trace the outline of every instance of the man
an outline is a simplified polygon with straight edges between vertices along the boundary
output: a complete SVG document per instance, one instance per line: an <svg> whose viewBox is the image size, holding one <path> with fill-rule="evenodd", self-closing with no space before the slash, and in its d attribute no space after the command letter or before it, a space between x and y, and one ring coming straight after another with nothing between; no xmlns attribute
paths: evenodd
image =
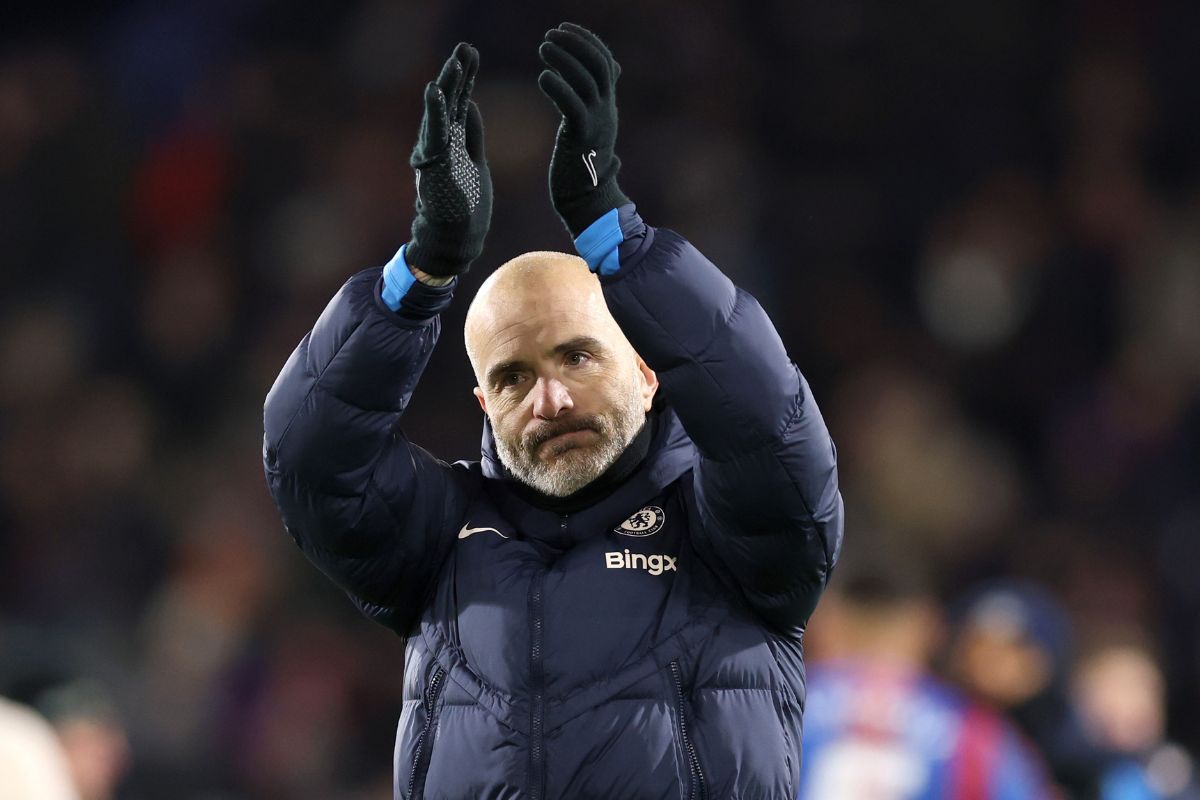
<svg viewBox="0 0 1200 800"><path fill-rule="evenodd" d="M129 742L114 702L107 689L93 679L61 677L43 688L34 705L51 724L66 757L72 779L81 800L111 800L116 797L123 778L132 763Z"/></svg>
<svg viewBox="0 0 1200 800"><path fill-rule="evenodd" d="M806 761L799 800L1038 800L1052 796L1039 762L1010 726L994 713L968 701L965 696L932 677L928 667L942 628L939 609L918 568L901 557L876 557L853 559L853 572L841 576L836 589L826 599L812 625L810 657L817 659L809 676L809 701L804 740Z"/></svg>
<svg viewBox="0 0 1200 800"><path fill-rule="evenodd" d="M1084 724L1093 741L1112 756L1099 781L1101 800L1200 800L1200 775L1192 758L1180 745L1167 738L1166 725L1167 709L1165 676L1148 644L1137 635L1126 632L1109 632L1104 639L1094 643L1084 651L1072 672L1072 689Z"/></svg>
<svg viewBox="0 0 1200 800"><path fill-rule="evenodd" d="M583 257L531 252L504 265L486 281L468 312L466 338L485 420L482 461L448 465L408 442L397 424L439 334L438 313L448 304L455 280L480 253L490 217L491 191L478 109L470 99L479 54L461 43L425 93L425 116L413 159L419 192L411 239L385 268L358 274L343 287L289 360L266 401L264 455L269 485L296 542L369 615L407 638L403 705L397 739L394 794L399 798L791 798L797 789L804 685L800 637L837 557L843 527L834 449L815 402L763 310L677 234L645 225L617 184L615 83L620 69L603 43L586 29L565 23L545 36L539 85L563 115L550 168L551 198Z"/></svg>
<svg viewBox="0 0 1200 800"><path fill-rule="evenodd" d="M1033 742L1046 761L1053 780L1069 797L1095 797L1100 795L1100 781L1113 757L1091 740L1068 687L1073 653L1071 619L1050 592L1030 582L1006 579L979 586L958 603L948 649L948 667L955 681L973 697L1003 712Z"/></svg>
<svg viewBox="0 0 1200 800"><path fill-rule="evenodd" d="M0 697L0 798L37 798L41 800L79 800L79 796L72 784L70 767L61 745L49 724L32 710Z"/></svg>

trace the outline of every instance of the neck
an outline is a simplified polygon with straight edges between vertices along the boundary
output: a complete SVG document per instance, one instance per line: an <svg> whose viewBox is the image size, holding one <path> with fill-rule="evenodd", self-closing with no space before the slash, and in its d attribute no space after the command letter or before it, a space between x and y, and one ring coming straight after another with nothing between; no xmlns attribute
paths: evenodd
<svg viewBox="0 0 1200 800"><path fill-rule="evenodd" d="M573 513L588 507L609 494L627 480L643 462L649 451L655 427L655 414L647 414L646 421L621 454L606 471L594 480L577 491L565 497L557 497L545 494L510 476L510 484L515 492L532 505L561 514Z"/></svg>

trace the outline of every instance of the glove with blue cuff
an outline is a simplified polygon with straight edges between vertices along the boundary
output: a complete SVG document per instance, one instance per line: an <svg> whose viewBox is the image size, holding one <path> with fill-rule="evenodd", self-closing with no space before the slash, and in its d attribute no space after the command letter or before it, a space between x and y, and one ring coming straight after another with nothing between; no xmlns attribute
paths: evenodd
<svg viewBox="0 0 1200 800"><path fill-rule="evenodd" d="M573 237L577 237L601 216L629 201L616 182L621 163L615 152L618 118L614 88L621 69L607 47L595 34L576 24L564 23L548 32L538 52L547 69L539 75L539 88L554 104L562 115L550 167L549 180L552 203Z"/></svg>
<svg viewBox="0 0 1200 800"><path fill-rule="evenodd" d="M470 98L479 62L478 50L465 43L459 43L435 80L427 85L424 98L425 108L420 134L410 160L416 171L417 199L411 239L402 252L407 264L432 276L446 278L465 273L473 260L480 255L490 223L492 208L492 183L484 151L483 125L478 107Z"/></svg>

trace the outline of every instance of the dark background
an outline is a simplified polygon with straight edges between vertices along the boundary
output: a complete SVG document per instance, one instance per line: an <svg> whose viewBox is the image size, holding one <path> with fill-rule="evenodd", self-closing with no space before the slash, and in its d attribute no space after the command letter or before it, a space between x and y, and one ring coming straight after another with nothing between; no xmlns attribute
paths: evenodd
<svg viewBox="0 0 1200 800"><path fill-rule="evenodd" d="M1195 2L992 0L977 2L715 2L671 0L596 3L162 1L10 5L0 15L0 679L48 672L97 676L117 700L134 756L122 797L389 798L392 735L399 711L402 641L367 622L297 553L272 508L260 470L262 399L286 357L340 283L359 269L384 263L407 238L414 192L407 159L418 128L422 88L458 40L474 42L483 56L476 95L484 116L497 204L485 252L461 286L405 425L410 437L448 460L477 457L480 423L460 330L468 299L491 268L523 251L571 247L549 204L545 175L557 120L535 87L541 33L566 18L594 28L620 59L622 185L650 223L678 229L764 304L813 387L839 448L849 536L905 547L935 568L946 603L986 577L1023 576L1051 587L1080 631L1134 628L1152 639L1170 684L1170 732L1195 750L1200 743L1200 7Z"/></svg>

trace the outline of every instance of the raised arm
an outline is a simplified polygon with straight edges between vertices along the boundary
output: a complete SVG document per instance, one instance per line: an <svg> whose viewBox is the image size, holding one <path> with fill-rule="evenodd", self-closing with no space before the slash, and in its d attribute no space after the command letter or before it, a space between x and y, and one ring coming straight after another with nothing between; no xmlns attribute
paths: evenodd
<svg viewBox="0 0 1200 800"><path fill-rule="evenodd" d="M292 537L311 560L350 595L364 613L404 634L416 620L423 598L454 541L454 531L465 510L470 483L463 469L449 466L408 441L398 425L439 335L439 313L451 300L455 279L481 251L491 214L491 184L484 155L480 115L470 96L479 54L461 43L425 93L425 116L411 163L417 171L418 199L411 239L384 268L363 271L346 282L290 357L265 400L264 463L268 485Z"/></svg>
<svg viewBox="0 0 1200 800"><path fill-rule="evenodd" d="M621 71L606 46L591 32L566 22L547 34L540 53L547 68L538 83L563 115L550 172L551 199L575 240L577 249L601 279L610 310L635 348L658 374L664 394L700 452L694 471L696 498L706 522L698 532L698 546L732 578L751 607L779 630L798 635L811 613L838 555L842 533L842 502L838 491L835 449L810 390L762 308L677 233L647 227L617 186L615 82Z"/></svg>

